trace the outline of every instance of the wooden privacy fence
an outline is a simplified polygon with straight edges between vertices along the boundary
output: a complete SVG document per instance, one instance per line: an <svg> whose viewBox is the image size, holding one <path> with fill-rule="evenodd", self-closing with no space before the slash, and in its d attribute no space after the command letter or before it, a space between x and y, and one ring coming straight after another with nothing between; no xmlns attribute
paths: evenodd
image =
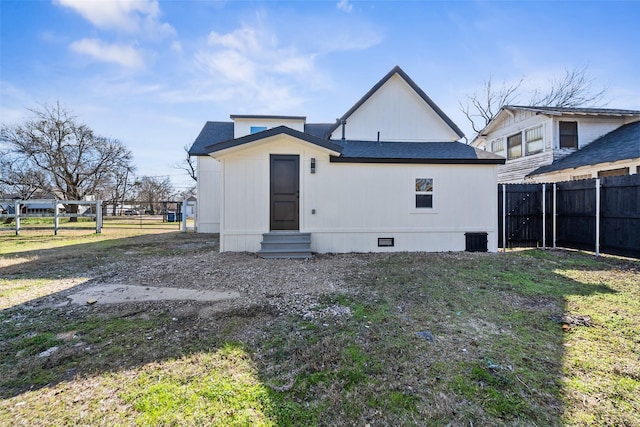
<svg viewBox="0 0 640 427"><path fill-rule="evenodd" d="M521 246L548 247L561 247L579 249L640 258L640 174L547 184L502 184L498 185L499 239L499 246L503 248Z"/></svg>

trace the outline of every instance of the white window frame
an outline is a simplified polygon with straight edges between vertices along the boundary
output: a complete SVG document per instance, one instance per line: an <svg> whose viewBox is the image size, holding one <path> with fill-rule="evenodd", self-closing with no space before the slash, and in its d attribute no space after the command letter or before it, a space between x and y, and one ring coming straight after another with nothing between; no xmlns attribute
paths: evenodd
<svg viewBox="0 0 640 427"><path fill-rule="evenodd" d="M496 154L506 158L507 156L506 144L506 140L504 137L500 137L495 139L491 141L490 151ZM500 143L501 145L501 150L496 150L496 146Z"/></svg>
<svg viewBox="0 0 640 427"><path fill-rule="evenodd" d="M507 159L509 160L513 160L521 158L525 156L524 148L524 144L522 132L517 132L508 136L507 135L506 141ZM516 137L519 136L520 138L520 144L519 142L520 150L520 154L517 156L512 156L510 151L511 147L509 147L509 140L512 138Z"/></svg>
<svg viewBox="0 0 640 427"><path fill-rule="evenodd" d="M437 186L436 185L436 178L429 174L425 174L418 176L413 176L411 180L411 211L414 213L435 213L437 200L436 193ZM416 201L418 195L431 195L431 207L417 207L417 199ZM418 179L425 179L431 181L431 191L420 191L416 188Z"/></svg>
<svg viewBox="0 0 640 427"><path fill-rule="evenodd" d="M543 124L524 130L524 135L525 155L531 155L540 153L544 151L544 133ZM532 143L537 143L540 147L534 150L529 149ZM530 139L531 137L536 139Z"/></svg>

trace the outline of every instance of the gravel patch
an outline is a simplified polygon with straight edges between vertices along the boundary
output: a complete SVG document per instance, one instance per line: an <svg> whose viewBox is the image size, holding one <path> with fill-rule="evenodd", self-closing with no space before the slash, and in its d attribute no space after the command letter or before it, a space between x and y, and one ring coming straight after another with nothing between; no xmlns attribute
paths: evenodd
<svg viewBox="0 0 640 427"><path fill-rule="evenodd" d="M205 240L195 236L193 241L184 242L176 247L183 250L177 256L138 254L132 249L127 250L125 259L104 265L95 271L95 275L79 285L37 301L32 301L32 309L47 306L64 307L70 303L87 305L88 300L97 300L96 304L107 302L127 304L148 303L160 304L165 309L173 303L176 310L185 310L185 300L195 307L193 311L200 313L200 317L209 317L215 313L226 311L253 311L257 309L274 314L294 314L309 318L318 316L343 317L351 316L343 307L326 308L326 313L317 313L319 299L322 295L349 292L348 286L363 283L375 254L318 254L307 260L277 259L263 259L252 253L218 253L217 237ZM203 295L213 295L210 299Z"/></svg>

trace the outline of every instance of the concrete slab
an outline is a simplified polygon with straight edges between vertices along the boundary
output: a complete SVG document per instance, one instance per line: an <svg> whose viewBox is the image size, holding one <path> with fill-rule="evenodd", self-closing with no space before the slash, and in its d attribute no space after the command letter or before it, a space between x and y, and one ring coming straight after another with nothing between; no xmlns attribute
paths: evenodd
<svg viewBox="0 0 640 427"><path fill-rule="evenodd" d="M69 296L71 304L112 304L145 301L182 301L189 300L207 302L214 302L238 298L240 293L232 291L198 290L190 289L159 287L124 285L118 285L100 284L73 294Z"/></svg>

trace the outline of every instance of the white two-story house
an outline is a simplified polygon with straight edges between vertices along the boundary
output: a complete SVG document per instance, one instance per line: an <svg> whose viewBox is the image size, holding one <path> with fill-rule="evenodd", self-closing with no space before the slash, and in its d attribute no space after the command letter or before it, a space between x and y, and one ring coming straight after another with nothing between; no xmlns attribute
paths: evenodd
<svg viewBox="0 0 640 427"><path fill-rule="evenodd" d="M428 251L497 250L497 216L496 167L504 162L504 158L459 142L464 134L402 69L395 67L335 123L308 123L305 116L231 115L229 122L207 122L189 152L198 158L198 193L197 224L198 232L220 233L220 251L256 252L265 257L309 257L311 252L328 253L394 251Z"/></svg>
<svg viewBox="0 0 640 427"><path fill-rule="evenodd" d="M636 126L622 127L640 121L640 111L602 108L568 108L507 105L503 107L488 124L471 142L472 146L489 151L506 158L506 164L498 166L498 183L549 182L591 178L601 176L621 175L637 173L637 169L640 164L640 141L636 140ZM588 151L581 152L597 141Z"/></svg>

